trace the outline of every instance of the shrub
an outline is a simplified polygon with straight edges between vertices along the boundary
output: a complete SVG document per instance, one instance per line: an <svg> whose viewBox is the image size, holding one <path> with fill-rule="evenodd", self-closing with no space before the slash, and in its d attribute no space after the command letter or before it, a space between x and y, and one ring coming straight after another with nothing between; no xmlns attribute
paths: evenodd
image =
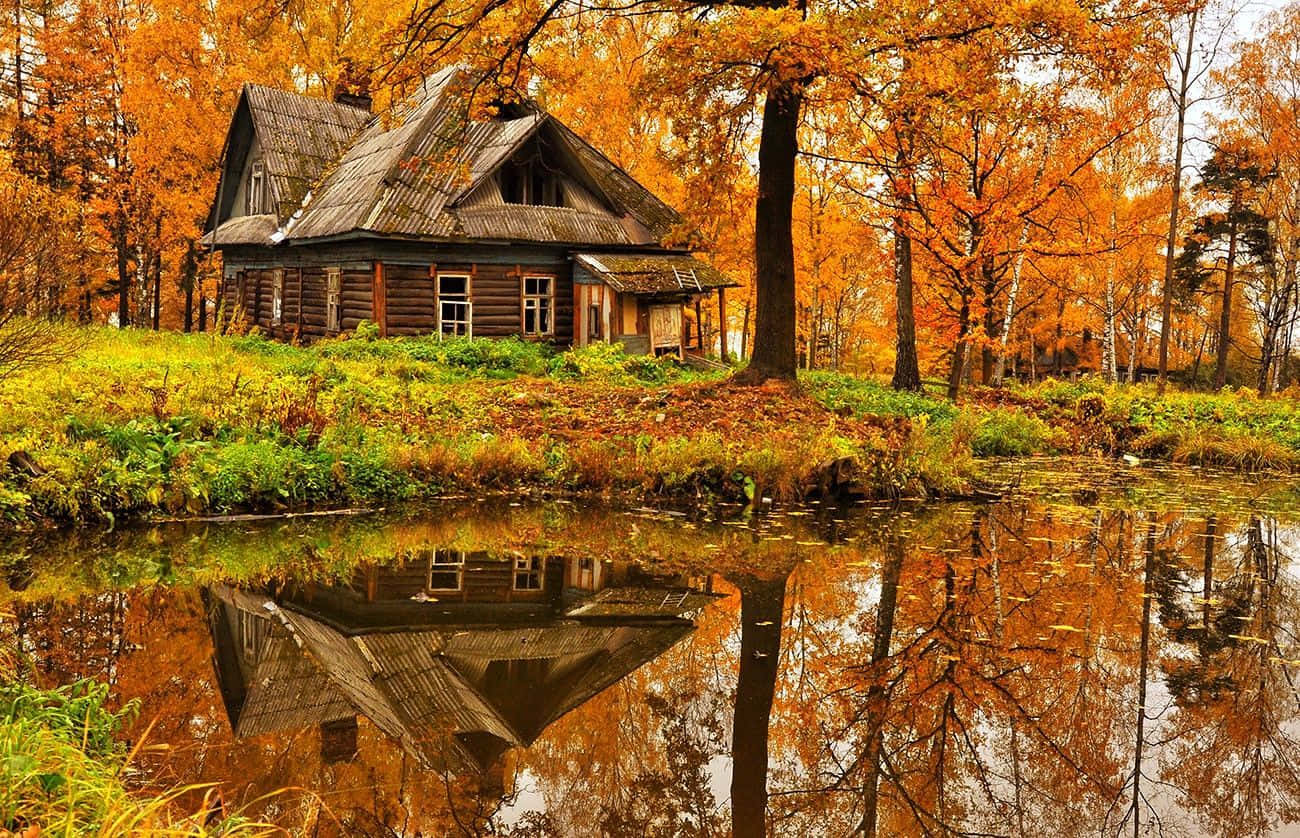
<svg viewBox="0 0 1300 838"><path fill-rule="evenodd" d="M94 681L80 681L56 690L41 690L19 683L0 684L0 833L80 835L96 835L108 838L157 835L200 836L270 835L271 828L239 817L217 818L206 804L192 814L178 810L180 796L199 789L185 786L154 796L128 794L122 780L125 755L114 737L137 712L135 703L115 712L107 709L108 686Z"/></svg>
<svg viewBox="0 0 1300 838"><path fill-rule="evenodd" d="M971 449L976 456L986 457L999 456L1023 456L1043 452L1047 447L1052 435L1051 428L1044 422L1036 417L1016 411L1000 408L989 411L977 419L971 439Z"/></svg>

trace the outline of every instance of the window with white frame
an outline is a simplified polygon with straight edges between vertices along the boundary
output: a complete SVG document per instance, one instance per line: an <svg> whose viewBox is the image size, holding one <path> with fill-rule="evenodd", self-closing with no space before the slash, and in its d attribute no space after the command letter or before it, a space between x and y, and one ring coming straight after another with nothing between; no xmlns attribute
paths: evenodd
<svg viewBox="0 0 1300 838"><path fill-rule="evenodd" d="M438 330L440 334L468 336L472 334L470 293L471 277L467 274L449 274L437 274Z"/></svg>
<svg viewBox="0 0 1300 838"><path fill-rule="evenodd" d="M429 557L428 566L427 589L431 591L458 591L462 588L465 559L465 553L459 550L440 549L432 551Z"/></svg>
<svg viewBox="0 0 1300 838"><path fill-rule="evenodd" d="M541 590L543 578L544 559L536 557L516 557L514 561L514 581L513 586L514 590Z"/></svg>
<svg viewBox="0 0 1300 838"><path fill-rule="evenodd" d="M246 194L246 215L253 215L262 213L264 209L265 183L264 166L262 160L254 160L251 165Z"/></svg>
<svg viewBox="0 0 1300 838"><path fill-rule="evenodd" d="M546 276L525 276L522 278L523 334L531 336L545 336L554 334L554 278Z"/></svg>
<svg viewBox="0 0 1300 838"><path fill-rule="evenodd" d="M336 332L340 330L341 322L341 268L326 268L326 330L330 332Z"/></svg>
<svg viewBox="0 0 1300 838"><path fill-rule="evenodd" d="M275 269L272 275L271 310L271 325L280 325L282 321L283 309L283 299L284 269Z"/></svg>

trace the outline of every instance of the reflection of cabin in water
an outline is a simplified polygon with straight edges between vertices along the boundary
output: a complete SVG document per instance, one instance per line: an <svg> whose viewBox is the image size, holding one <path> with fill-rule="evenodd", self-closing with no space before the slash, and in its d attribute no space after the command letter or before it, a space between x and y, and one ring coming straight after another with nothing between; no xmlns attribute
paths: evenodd
<svg viewBox="0 0 1300 838"><path fill-rule="evenodd" d="M385 116L372 116L368 97L343 94L332 101L246 84L228 130L216 200L210 211L204 243L223 254L222 304L276 337L309 339L350 331L365 319L386 335L522 336L566 346L619 341L633 351L702 352L700 302L723 304L729 281L710 265L667 243L683 222L678 213L559 121L531 102L501 106L492 118L472 118L470 74L452 68L432 75L413 97Z"/></svg>
<svg viewBox="0 0 1300 838"><path fill-rule="evenodd" d="M363 715L423 765L487 771L509 747L530 745L549 724L656 657L695 629L689 616L713 600L709 581L648 575L623 562L514 556L505 559L450 550L427 550L393 566L359 568L345 585L292 585L259 593L216 585L206 593L217 677L235 737L320 727L322 756L331 761L350 758L356 749L356 718Z"/></svg>

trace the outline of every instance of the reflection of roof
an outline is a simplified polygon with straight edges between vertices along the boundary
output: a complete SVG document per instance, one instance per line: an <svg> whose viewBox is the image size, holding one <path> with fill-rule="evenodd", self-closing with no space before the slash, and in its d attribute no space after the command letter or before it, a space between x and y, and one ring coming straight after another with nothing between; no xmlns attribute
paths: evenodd
<svg viewBox="0 0 1300 838"><path fill-rule="evenodd" d="M619 587L602 590L588 601L577 606L569 612L569 616L586 618L605 617L618 617L637 618L678 616L697 612L721 596L717 594L705 593L683 588L633 587Z"/></svg>
<svg viewBox="0 0 1300 838"><path fill-rule="evenodd" d="M683 596L661 589L648 594L640 611L629 594L614 598L600 613L589 614L580 607L543 625L439 625L435 628L347 631L304 612L302 605L282 606L272 598L217 586L208 597L219 681L236 737L309 727L361 713L425 765L446 765L449 756L459 763L486 768L508 747L530 745L549 724L660 654L691 632L694 624L678 615L713 598L708 595ZM250 644L230 631L239 622L256 624L257 639Z"/></svg>
<svg viewBox="0 0 1300 838"><path fill-rule="evenodd" d="M387 115L371 118L366 112L310 97L249 85L244 88L257 136L266 157L289 242L361 232L441 240L498 239L581 244L651 244L682 221L677 213L575 134L531 103L493 119L471 119L469 112L473 90L470 75L453 66L431 76L410 99ZM475 191L528 142L544 143L549 160L574 178L571 188L582 196L578 205L561 207L506 204L500 198L485 200Z"/></svg>
<svg viewBox="0 0 1300 838"><path fill-rule="evenodd" d="M689 292L737 285L707 263L686 255L676 254L655 254L649 255L602 253L582 253L574 256L579 264L616 291L624 293L642 293Z"/></svg>

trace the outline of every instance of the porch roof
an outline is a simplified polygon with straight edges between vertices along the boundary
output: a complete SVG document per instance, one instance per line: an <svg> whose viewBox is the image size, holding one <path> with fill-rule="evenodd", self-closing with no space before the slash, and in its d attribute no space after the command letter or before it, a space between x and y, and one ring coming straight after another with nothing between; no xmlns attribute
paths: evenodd
<svg viewBox="0 0 1300 838"><path fill-rule="evenodd" d="M583 268L618 292L636 294L677 293L697 293L725 287L735 287L739 284L729 279L707 263L688 255L664 253L651 254L603 253L584 252L575 254L575 259Z"/></svg>

